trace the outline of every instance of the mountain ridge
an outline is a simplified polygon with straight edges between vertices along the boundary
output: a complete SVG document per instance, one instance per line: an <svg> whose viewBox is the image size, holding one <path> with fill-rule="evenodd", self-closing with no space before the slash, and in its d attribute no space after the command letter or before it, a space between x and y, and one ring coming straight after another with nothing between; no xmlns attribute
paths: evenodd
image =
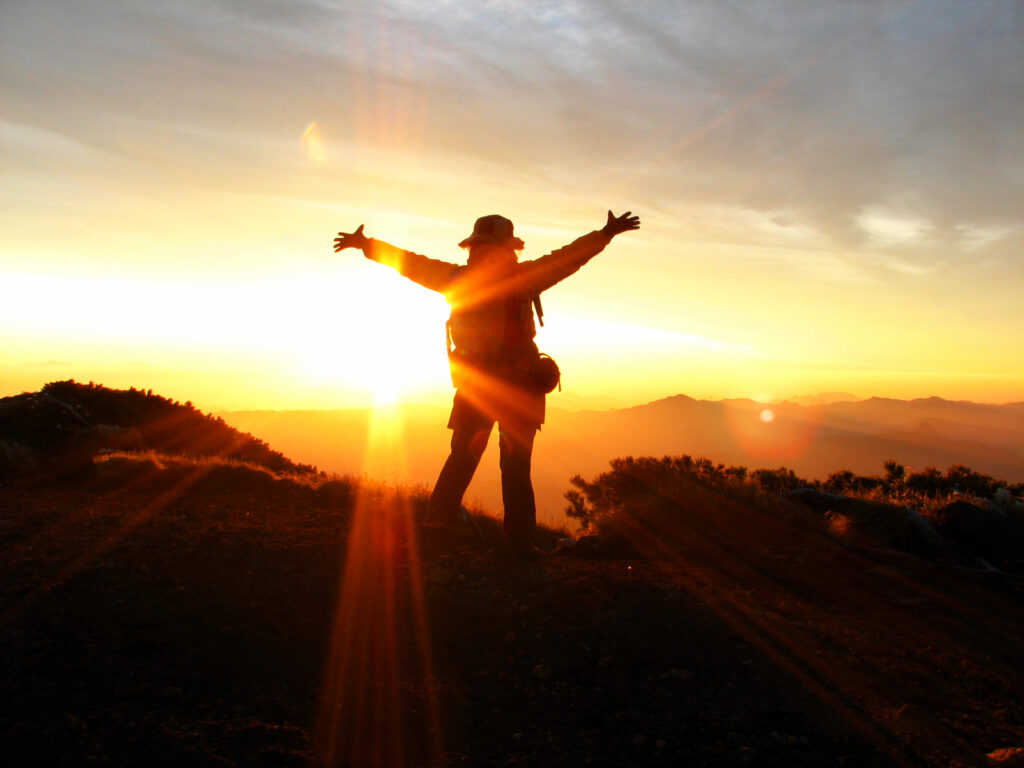
<svg viewBox="0 0 1024 768"><path fill-rule="evenodd" d="M922 397L912 401L879 398L812 406L783 403L761 403L750 399L700 400L681 394L626 408L575 411L558 408L558 394L549 397L548 419L535 443L533 471L539 514L552 524L561 521L569 479L576 474L592 475L605 470L612 459L627 455L690 455L750 468L788 466L804 477L823 480L831 473L847 469L862 475L881 475L884 461L892 459L918 469L933 465L943 470L955 462L1012 482L1024 482L1024 404L983 404ZM448 452L450 433L445 427L449 408L440 405L418 406L405 404L376 413L378 419L401 415L402 444L380 445L372 409L281 411L219 411L224 420L269 442L296 459L327 470L432 485ZM497 469L496 441L493 437L467 496L495 510L502 506ZM771 422L761 420L765 410L773 412Z"/></svg>

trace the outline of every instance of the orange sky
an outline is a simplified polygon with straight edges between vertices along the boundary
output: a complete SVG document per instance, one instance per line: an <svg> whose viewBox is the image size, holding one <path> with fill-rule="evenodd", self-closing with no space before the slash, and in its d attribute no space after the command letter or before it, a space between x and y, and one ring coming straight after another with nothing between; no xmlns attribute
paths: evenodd
<svg viewBox="0 0 1024 768"><path fill-rule="evenodd" d="M451 396L443 350L444 301L352 252L332 254L333 233L365 223L367 233L439 259L464 259L457 245L481 214L499 212L513 219L532 259L602 224L607 208L640 213L644 228L622 236L582 271L544 295L547 322L537 340L563 367L565 388L552 405L631 404L669 395L777 398L823 391L1004 402L1024 399L1024 304L1021 300L1024 178L1022 17L1001 3L821 4L798 18L764 7L723 9L716 3L593 4L535 11L517 2L432 12L432 4L324 5L279 2L169 8L156 2L85 9L76 4L29 4L0 11L3 87L0 111L0 396L66 378L151 389L206 409L344 407L401 398L438 403Z"/></svg>

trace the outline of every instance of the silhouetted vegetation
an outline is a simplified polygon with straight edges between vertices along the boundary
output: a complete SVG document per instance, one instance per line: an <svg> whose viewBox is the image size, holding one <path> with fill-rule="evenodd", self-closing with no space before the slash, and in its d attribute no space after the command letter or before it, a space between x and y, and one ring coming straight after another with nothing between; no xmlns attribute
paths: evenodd
<svg viewBox="0 0 1024 768"><path fill-rule="evenodd" d="M802 487L814 485L814 481L800 478L789 468L749 470L742 466L728 466L702 458L695 459L688 455L677 457L627 457L611 461L612 471L604 473L590 484L577 474L570 481L574 488L565 493L569 504L565 514L579 521L585 531L600 515L609 512L627 496L641 492L652 492L658 485L652 478L686 477L728 493L754 489L776 494L780 494Z"/></svg>
<svg viewBox="0 0 1024 768"><path fill-rule="evenodd" d="M88 466L95 455L109 450L154 451L167 454L195 457L221 457L258 465L274 472L308 474L316 473L315 467L294 463L259 439L239 432L220 419L200 412L190 402L180 403L141 389L115 390L91 382L86 384L69 380L48 383L40 391L0 399L0 475L33 467L45 474L58 474Z"/></svg>
<svg viewBox="0 0 1024 768"><path fill-rule="evenodd" d="M1024 503L1020 499L1022 488L955 464L943 474L933 468L908 474L905 467L892 459L884 463L884 476L859 476L847 470L833 473L823 482L801 478L788 468L754 470L683 456L679 457L629 457L612 460L610 469L589 482L578 475L571 479L572 488L566 492L567 516L578 521L583 531L631 541L654 540L663 545L680 525L679 517L700 510L739 505L774 516L793 515L798 508L815 512L809 520L831 533L852 542L892 547L931 558L982 564L1016 572L1024 569Z"/></svg>
<svg viewBox="0 0 1024 768"><path fill-rule="evenodd" d="M895 460L887 460L884 464L885 474L881 476L859 476L848 470L833 472L820 486L824 490L837 493L875 493L896 501L934 499L962 494L993 500L1000 490L1017 497L1024 495L1024 483L1013 484L973 470L961 464L951 465L944 473L935 467L927 467L920 471L907 473L907 468Z"/></svg>
<svg viewBox="0 0 1024 768"><path fill-rule="evenodd" d="M566 492L568 516L579 521L585 531L598 516L613 509L621 495L635 492L641 485L638 475L684 476L725 491L735 492L742 487L779 495L806 488L885 503L902 504L928 509L936 508L936 502L947 503L952 499L965 496L995 502L1018 499L1024 496L1024 484L1012 484L958 464L950 466L944 473L933 467L908 474L905 466L894 460L884 462L885 475L879 476L863 476L846 469L834 472L823 481L802 478L789 468L747 470L745 466L729 466L706 459L684 455L677 457L626 457L611 461L612 471L601 474L594 482L588 482L578 475L571 479L572 489Z"/></svg>

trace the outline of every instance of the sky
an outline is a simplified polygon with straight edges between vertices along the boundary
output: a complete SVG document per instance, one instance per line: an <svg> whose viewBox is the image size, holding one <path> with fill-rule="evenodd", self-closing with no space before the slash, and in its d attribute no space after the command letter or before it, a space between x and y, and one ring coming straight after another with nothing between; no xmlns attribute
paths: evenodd
<svg viewBox="0 0 1024 768"><path fill-rule="evenodd" d="M365 224L367 234L435 258L464 262L458 245L481 214L511 217L531 259L602 226L608 210L640 214L642 230L623 234L578 273L547 292L539 345L562 365L564 390L551 405L634 404L666 396L779 398L822 392L1006 402L1024 399L1024 2L991 1L552 2L225 0L220 2L11 0L0 12L0 397L66 378L155 391L209 410L255 408L340 408L395 401L443 402L451 396L444 349L444 300L351 251L332 253L333 235Z"/></svg>

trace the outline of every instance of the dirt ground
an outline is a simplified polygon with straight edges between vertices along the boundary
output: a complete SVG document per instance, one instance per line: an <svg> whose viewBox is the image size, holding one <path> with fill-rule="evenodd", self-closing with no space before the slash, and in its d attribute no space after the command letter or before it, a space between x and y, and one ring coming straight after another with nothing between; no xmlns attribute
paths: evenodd
<svg viewBox="0 0 1024 768"><path fill-rule="evenodd" d="M101 492L81 487L0 490L0 736L7 765L283 766L313 764L346 766L654 766L973 766L999 748L1024 747L1023 586L997 575L940 567L907 555L850 549L815 531L728 507L688 521L677 545L658 561L549 555L536 562L513 562L496 546L494 525L483 525L489 542L445 547L411 525L415 503L380 488L331 498L284 482L254 490L140 487Z"/></svg>

